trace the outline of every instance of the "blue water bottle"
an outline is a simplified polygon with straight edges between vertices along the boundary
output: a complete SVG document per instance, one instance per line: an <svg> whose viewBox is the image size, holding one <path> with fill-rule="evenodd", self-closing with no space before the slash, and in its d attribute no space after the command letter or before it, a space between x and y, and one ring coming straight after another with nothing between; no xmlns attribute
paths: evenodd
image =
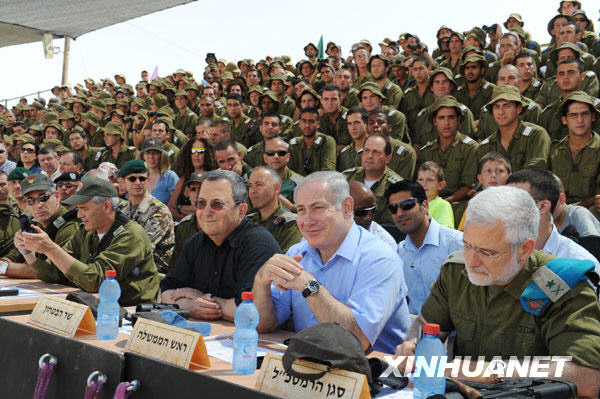
<svg viewBox="0 0 600 399"><path fill-rule="evenodd" d="M442 372L438 373L439 370L444 367L446 360L446 351L442 342L439 338L440 328L439 324L425 324L424 329L424 336L417 345L415 355L415 363L416 367L414 381L414 399L425 399L432 395L445 393L445 378ZM435 372L431 366L432 356L438 356ZM426 366L423 365L422 361L426 362ZM429 368L428 370L423 368Z"/></svg>
<svg viewBox="0 0 600 399"><path fill-rule="evenodd" d="M237 308L234 319L236 330L233 336L234 349L233 358L233 371L238 374L251 374L255 372L257 365L257 357L258 335L256 328L259 322L259 314L257 309L253 302L253 292L243 292L241 296L242 302Z"/></svg>
<svg viewBox="0 0 600 399"><path fill-rule="evenodd" d="M119 328L119 319L120 307L118 300L121 294L121 290L119 284L116 280L116 270L107 270L105 273L105 279L101 285L99 291L100 303L97 310L97 330L96 334L99 339L113 339L117 337Z"/></svg>

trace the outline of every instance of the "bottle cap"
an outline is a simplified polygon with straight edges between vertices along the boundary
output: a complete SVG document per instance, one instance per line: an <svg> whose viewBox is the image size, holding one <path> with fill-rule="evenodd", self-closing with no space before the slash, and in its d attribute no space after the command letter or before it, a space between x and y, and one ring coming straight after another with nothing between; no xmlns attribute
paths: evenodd
<svg viewBox="0 0 600 399"><path fill-rule="evenodd" d="M254 298L253 292L242 292L241 297L242 300L253 300Z"/></svg>
<svg viewBox="0 0 600 399"><path fill-rule="evenodd" d="M440 331L440 327L439 324L430 323L426 323L424 326L424 334L437 335L439 335Z"/></svg>
<svg viewBox="0 0 600 399"><path fill-rule="evenodd" d="M106 270L105 275L105 277L115 277L116 279L117 272L114 270Z"/></svg>

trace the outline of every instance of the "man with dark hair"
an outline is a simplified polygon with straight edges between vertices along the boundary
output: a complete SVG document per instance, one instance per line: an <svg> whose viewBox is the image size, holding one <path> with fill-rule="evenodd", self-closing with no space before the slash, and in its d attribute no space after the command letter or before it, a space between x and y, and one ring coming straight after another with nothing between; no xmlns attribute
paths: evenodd
<svg viewBox="0 0 600 399"><path fill-rule="evenodd" d="M58 177L61 173L60 168L59 157L57 153L53 147L48 146L41 149L38 154L38 161L42 169L42 173L49 177L52 181Z"/></svg>
<svg viewBox="0 0 600 399"><path fill-rule="evenodd" d="M536 61L532 55L524 52L521 52L515 56L513 63L519 71L521 78L519 85L519 89L522 95L527 98L536 99L539 91L543 83L537 78L537 72Z"/></svg>
<svg viewBox="0 0 600 399"><path fill-rule="evenodd" d="M353 107L347 112L346 119L348 130L353 142L342 149L337 159L337 170L341 172L350 168L360 166L363 147L367 134L368 113L363 108L357 107Z"/></svg>
<svg viewBox="0 0 600 399"><path fill-rule="evenodd" d="M467 106L473 114L475 121L479 121L479 115L483 106L490 100L495 85L489 82L483 78L488 68L488 64L486 60L482 55L476 54L472 54L465 58L460 67L460 72L465 79L465 83L456 89L456 99L461 103Z"/></svg>
<svg viewBox="0 0 600 399"><path fill-rule="evenodd" d="M370 113L374 111L381 111L387 114L389 119L391 128L390 137L398 139L406 143L411 143L411 138L409 132L406 118L404 114L396 109L394 109L383 104L385 97L377 84L371 81L368 81L359 87L360 106Z"/></svg>
<svg viewBox="0 0 600 399"><path fill-rule="evenodd" d="M397 227L406 234L406 238L398 244L398 255L403 260L404 272L408 287L409 309L410 313L416 315L420 314L421 307L429 295L429 287L437 278L441 267L447 257L453 252L462 249L462 233L442 225L428 215L428 202L425 190L420 184L412 180L403 180L389 185L384 195L389 203L388 208Z"/></svg>
<svg viewBox="0 0 600 399"><path fill-rule="evenodd" d="M226 108L231 130L231 137L234 141L242 143L244 146L248 147L254 144L257 138L255 136L255 125L254 121L243 113L244 102L241 96L235 93L231 93L226 96Z"/></svg>
<svg viewBox="0 0 600 399"><path fill-rule="evenodd" d="M227 139L222 139L215 146L215 160L220 169L231 171L233 171L247 181L252 169L242 161L243 156L242 153L239 149L238 144L231 140Z"/></svg>
<svg viewBox="0 0 600 399"><path fill-rule="evenodd" d="M69 145L72 151L77 153L83 161L83 170L87 171L96 168L99 164L102 153L102 147L91 147L88 143L88 138L86 132L76 129L74 129L69 136Z"/></svg>
<svg viewBox="0 0 600 399"><path fill-rule="evenodd" d="M244 157L244 161L252 167L260 166L265 164L264 161L263 156L265 148L265 142L268 140L281 135L282 129L280 115L276 113L263 113L260 118L259 130L262 137L261 141L253 145L249 148L247 153Z"/></svg>
<svg viewBox="0 0 600 399"><path fill-rule="evenodd" d="M335 85L327 85L322 89L320 101L322 109L324 110L324 115L320 118L319 125L319 131L334 138L337 144L336 153L337 155L344 146L348 145L352 141L349 133L346 119L348 110L341 106L340 88Z"/></svg>
<svg viewBox="0 0 600 399"><path fill-rule="evenodd" d="M300 118L300 127L302 131L302 137L295 137L290 140L289 145L290 160L288 167L301 175L305 176L315 171L330 170L335 170L336 160L336 145L333 137L317 132L319 121L319 116L317 108L306 108L301 111Z"/></svg>
<svg viewBox="0 0 600 399"><path fill-rule="evenodd" d="M410 131L415 131L417 122L417 116L420 110L432 104L434 100L434 95L429 89L429 74L431 70L431 65L428 60L419 56L415 56L411 65L410 71L415 83L405 90L404 95L400 104L399 109L405 114Z"/></svg>
<svg viewBox="0 0 600 399"><path fill-rule="evenodd" d="M176 110L176 114L173 120L173 124L175 128L181 131L186 135L194 133L194 128L198 120L198 115L195 114L188 106L189 99L186 90L176 90L174 97L174 103Z"/></svg>
<svg viewBox="0 0 600 399"><path fill-rule="evenodd" d="M69 151L62 154L59 159L59 168L61 173L76 173L80 175L83 173L83 160L79 154L79 153L73 151Z"/></svg>
<svg viewBox="0 0 600 399"><path fill-rule="evenodd" d="M246 183L235 173L225 170L216 170L205 173L198 197L196 215L201 230L187 241L182 252L172 269L161 282L162 302L178 304L181 308L189 310L191 315L196 318L210 320L223 318L232 322L243 291L250 291L257 271L273 254L281 252L274 238L263 228L246 218L248 194Z"/></svg>
<svg viewBox="0 0 600 399"><path fill-rule="evenodd" d="M507 180L507 185L519 188L528 192L536 203L540 214L539 232L535 241L535 249L551 254L559 258L586 259L594 262L596 272L600 271L600 265L597 259L585 249L574 241L560 234L552 220L552 215L558 202L560 194L559 184L551 172L539 169L525 169L513 173Z"/></svg>
<svg viewBox="0 0 600 399"><path fill-rule="evenodd" d="M171 165L175 165L177 157L180 150L171 140L173 131L173 124L171 119L166 117L167 116L163 116L159 119L155 120L151 123L151 137L157 137L161 142L163 147L169 158Z"/></svg>
<svg viewBox="0 0 600 399"><path fill-rule="evenodd" d="M280 114L285 115L291 118L293 115L296 105L293 99L286 94L287 80L285 76L279 74L275 74L267 80L266 85L275 95L279 104L278 110L277 110Z"/></svg>
<svg viewBox="0 0 600 399"><path fill-rule="evenodd" d="M124 143L124 132L121 124L114 122L108 122L102 131L106 147L103 152L98 163L107 162L114 164L118 168L120 168L129 160L137 158L138 152L135 147L127 147Z"/></svg>
<svg viewBox="0 0 600 399"><path fill-rule="evenodd" d="M349 66L353 64L344 64L336 73L335 80L335 84L340 90L340 98L342 106L348 109L358 105L359 101L358 96L358 90L353 87L353 73Z"/></svg>
<svg viewBox="0 0 600 399"><path fill-rule="evenodd" d="M389 59L383 55L380 54L376 55L371 55L368 66L369 70L375 81L379 86L385 98L383 104L389 106L394 109L398 109L403 96L402 89L388 79L389 63Z"/></svg>

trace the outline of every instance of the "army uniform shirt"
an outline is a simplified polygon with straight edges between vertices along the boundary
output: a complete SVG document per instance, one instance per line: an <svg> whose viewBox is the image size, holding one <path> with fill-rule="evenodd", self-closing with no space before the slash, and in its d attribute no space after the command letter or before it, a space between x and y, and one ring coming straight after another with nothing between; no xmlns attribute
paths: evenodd
<svg viewBox="0 0 600 399"><path fill-rule="evenodd" d="M591 140L576 156L574 160L568 144L568 136L559 141L552 143L549 160L549 169L559 177L563 183L567 199L567 203L572 203L582 201L600 193L600 136L593 131Z"/></svg>
<svg viewBox="0 0 600 399"><path fill-rule="evenodd" d="M248 218L264 228L271 233L281 248L282 253L286 253L291 246L301 241L302 236L296 223L297 215L280 206L279 206L274 213L262 221L259 211L248 215Z"/></svg>
<svg viewBox="0 0 600 399"><path fill-rule="evenodd" d="M341 103L341 106L347 109L349 109L355 106L358 106L360 101L358 96L359 92L356 88L352 87L351 87Z"/></svg>
<svg viewBox="0 0 600 399"><path fill-rule="evenodd" d="M444 177L447 185L439 192L439 197L446 197L454 193L460 188L464 186L471 187L476 181L478 166L477 151L478 145L474 140L458 131L454 139L445 151L442 151L438 140L431 141L421 148L418 157L418 164L420 165L428 161L433 161L440 165L444 170Z"/></svg>
<svg viewBox="0 0 600 399"><path fill-rule="evenodd" d="M304 139L299 137L295 137L290 140L289 145L290 160L287 167L301 175L305 176L316 171L331 170L335 170L336 162L336 144L334 139L330 136L320 133L316 133L316 137L310 148L307 148Z"/></svg>
<svg viewBox="0 0 600 399"><path fill-rule="evenodd" d="M169 141L162 145L164 146L164 150L167 154L169 158L169 161L171 165L175 165L177 158L178 154L180 150L175 144Z"/></svg>
<svg viewBox="0 0 600 399"><path fill-rule="evenodd" d="M246 115L242 114L239 124L235 127L235 121L229 117L229 123L231 130L231 139L237 142L244 144L244 146L249 147L255 143L255 138L251 136L251 131L256 125L252 119Z"/></svg>
<svg viewBox="0 0 600 399"><path fill-rule="evenodd" d="M504 148L501 142L500 132L497 131L481 142L477 151L479 161L486 153L494 151L500 152L510 160L513 172L524 169L533 168L547 169L547 162L549 154L551 141L546 130L539 126L525 122L520 121L514 133L508 149Z"/></svg>
<svg viewBox="0 0 600 399"><path fill-rule="evenodd" d="M84 170L87 171L97 168L101 161L100 162L104 148L96 147L88 147L86 157L83 164Z"/></svg>
<svg viewBox="0 0 600 399"><path fill-rule="evenodd" d="M511 282L505 286L477 286L469 282L462 250L450 255L442 267L438 278L431 287L431 293L420 311L427 322L439 324L441 331L457 331L453 356L485 356L487 361L498 355L504 357L544 356L551 355L572 356L572 360L579 365L600 369L600 321L600 306L593 290L587 281L579 282L541 315L537 317L524 310L520 302L520 297L524 289L532 280L532 273L555 257L538 251L534 252Z"/></svg>
<svg viewBox="0 0 600 399"><path fill-rule="evenodd" d="M546 129L552 140L558 141L569 135L568 129L564 124L563 126L559 113L561 101L559 100L545 107L541 114L540 125ZM592 124L594 130L599 131L600 127L600 118L597 118ZM595 109L599 109L600 99L594 99Z"/></svg>
<svg viewBox="0 0 600 399"><path fill-rule="evenodd" d="M188 136L178 129L175 129L173 133L172 140L173 144L179 149L189 141L189 140ZM191 132L195 134L195 126L194 128Z"/></svg>
<svg viewBox="0 0 600 399"><path fill-rule="evenodd" d="M20 230L20 226L17 214L14 213L12 208L6 203L0 205L0 257L3 257L8 254L11 250L15 249L13 242L15 233Z"/></svg>
<svg viewBox="0 0 600 399"><path fill-rule="evenodd" d="M253 168L258 166L265 165L264 158L263 160L263 155L265 151L265 145L264 141L262 141L256 144L255 144L249 148L246 154L243 159L245 162Z"/></svg>
<svg viewBox="0 0 600 399"><path fill-rule="evenodd" d="M154 259L157 268L160 273L167 273L169 262L175 243L174 224L172 216L167 206L147 192L145 196L136 208L133 208L130 201L122 201L118 209L128 217L142 226L147 234L153 247Z"/></svg>
<svg viewBox="0 0 600 399"><path fill-rule="evenodd" d="M340 153L337 159L337 164L336 171L342 172L348 169L358 167L361 165L362 154L363 148L356 151L355 147L355 143L352 143L343 148Z"/></svg>
<svg viewBox="0 0 600 399"><path fill-rule="evenodd" d="M430 106L421 110L418 115L417 126L413 139L415 144L422 146L429 142L438 139L438 132L434 125L429 121L429 115L431 106ZM463 134L473 137L475 132L473 114L468 107L463 104L460 107L462 116L458 129Z"/></svg>
<svg viewBox="0 0 600 399"><path fill-rule="evenodd" d="M328 114L324 113L324 115L320 117L319 132L326 134L334 138L337 145L347 145L351 143L352 139L348 130L346 118L348 110L341 106L336 117L335 122L332 122Z"/></svg>
<svg viewBox="0 0 600 399"><path fill-rule="evenodd" d="M178 109L173 120L173 124L175 128L181 131L185 134L191 134L195 133L195 127L197 123L198 119L198 115L197 115L189 108L187 106L182 116Z"/></svg>
<svg viewBox="0 0 600 399"><path fill-rule="evenodd" d="M293 203L294 201L293 195L295 187L303 180L302 176L286 167L285 171L282 178L282 184L280 194Z"/></svg>
<svg viewBox="0 0 600 399"><path fill-rule="evenodd" d="M434 103L434 94L428 89L426 89L421 98L417 85L410 87L405 91L399 110L405 114L410 132L414 132L417 126L418 112Z"/></svg>
<svg viewBox="0 0 600 399"><path fill-rule="evenodd" d="M525 97L531 99L536 99L541 88L542 84L542 82L534 77L531 84L520 94Z"/></svg>
<svg viewBox="0 0 600 399"><path fill-rule="evenodd" d="M134 146L128 147L123 144L120 150L116 159L112 156L112 150L109 148L105 148L100 158L100 163L105 162L112 162L119 170L127 161L137 159L138 151Z"/></svg>
<svg viewBox="0 0 600 399"><path fill-rule="evenodd" d="M380 177L370 188L376 199L376 208L373 219L380 224L393 224L393 219L387 208L388 204L388 200L385 196L385 192L388 186L402 180L403 179L389 168L387 167ZM365 184L365 173L362 167L347 169L342 173L345 175L348 182L353 181L358 181Z"/></svg>
<svg viewBox="0 0 600 399"><path fill-rule="evenodd" d="M411 145L394 138L389 138L392 145L392 157L387 166L389 168L404 179L410 180L414 176L417 157L416 151L414 149Z"/></svg>
<svg viewBox="0 0 600 399"><path fill-rule="evenodd" d="M498 126L493 116L491 108L484 106L481 111L478 124L475 135L478 140L482 140L490 136L494 132L498 130ZM523 121L539 125L540 123L541 114L542 110L538 103L529 98L522 97L522 100L528 104L523 109L519 117Z"/></svg>
<svg viewBox="0 0 600 399"><path fill-rule="evenodd" d="M482 79L477 89L475 97L471 98L467 84L458 87L455 94L456 99L461 103L467 106L472 111L474 120L478 120L482 107L490 101L495 85L483 79Z"/></svg>
<svg viewBox="0 0 600 399"><path fill-rule="evenodd" d="M383 100L383 104L395 109L399 109L400 104L404 95L402 90L399 86L392 82L387 78L382 88L381 89L382 93L386 98Z"/></svg>
<svg viewBox="0 0 600 399"><path fill-rule="evenodd" d="M152 245L144 229L137 223L131 220L114 230L113 239L104 251L96 253L100 242L98 234L94 231L86 231L83 225L78 228L69 241L65 245L63 249L76 259L65 274L76 286L87 292L98 292L106 270L115 270L117 274L116 278L121 288L121 295L119 302L121 306L129 306L141 303L154 303L157 299L159 284L159 276L153 259ZM59 282L59 270L55 267L49 268L48 263L38 260L31 265L42 280L49 282Z"/></svg>
<svg viewBox="0 0 600 399"><path fill-rule="evenodd" d="M105 143L104 141L103 134L100 132L96 131L94 135L90 135L88 132L88 145L91 147L96 147L101 148L105 147Z"/></svg>
<svg viewBox="0 0 600 399"><path fill-rule="evenodd" d="M389 124L391 128L390 136L406 143L411 143L411 138L406 117L403 113L395 109L385 105L382 108L382 112L386 114L389 120Z"/></svg>
<svg viewBox="0 0 600 399"><path fill-rule="evenodd" d="M183 250L186 241L199 231L195 212L184 217L175 227L175 244L172 255L169 262L169 270L173 267Z"/></svg>
<svg viewBox="0 0 600 399"><path fill-rule="evenodd" d="M278 111L280 114L288 116L290 118L292 118L296 107L295 101L290 97L288 95L284 95L283 101L281 101L279 106Z"/></svg>
<svg viewBox="0 0 600 399"><path fill-rule="evenodd" d="M546 106L555 102L560 102L562 99L562 91L557 83L556 76L549 78L542 84L536 97L534 97L537 102ZM585 92L593 97L597 97L599 92L600 85L596 74L592 71L586 71L584 74L584 78L581 84L580 90Z"/></svg>

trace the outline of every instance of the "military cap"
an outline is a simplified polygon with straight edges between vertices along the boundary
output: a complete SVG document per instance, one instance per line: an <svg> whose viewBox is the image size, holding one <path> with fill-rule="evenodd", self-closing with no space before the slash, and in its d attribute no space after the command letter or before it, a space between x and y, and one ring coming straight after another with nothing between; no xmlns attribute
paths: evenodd
<svg viewBox="0 0 600 399"><path fill-rule="evenodd" d="M571 103L576 102L584 103L590 105L590 111L596 114L596 117L598 117L598 112L596 108L595 98L583 91L576 91L569 94L562 102L559 107L559 111L558 113L559 117L567 114L568 107Z"/></svg>
<svg viewBox="0 0 600 399"><path fill-rule="evenodd" d="M42 120L43 123L47 124L58 121L59 120L59 116L58 113L54 112L48 112L43 115Z"/></svg>
<svg viewBox="0 0 600 399"><path fill-rule="evenodd" d="M480 43L482 49L483 48L485 47L486 37L486 32L482 29L478 27L473 27L472 29L466 32L464 32L465 37L470 36L471 36Z"/></svg>
<svg viewBox="0 0 600 399"><path fill-rule="evenodd" d="M82 180L82 186L70 197L63 201L63 204L70 206L79 205L88 201L96 196L112 198L118 196L117 190L115 188L109 181L99 178L93 177L87 177Z"/></svg>
<svg viewBox="0 0 600 399"><path fill-rule="evenodd" d="M202 172L193 172L185 183L186 186L188 186L192 183L196 182L198 183L202 183L204 179L204 173Z"/></svg>
<svg viewBox="0 0 600 399"><path fill-rule="evenodd" d="M134 115L139 114L143 116L145 118L147 118L147 115L148 111L146 109L142 108L138 109L140 110L133 112L132 110L131 114Z"/></svg>
<svg viewBox="0 0 600 399"><path fill-rule="evenodd" d="M45 132L48 127L53 127L57 129L61 134L62 132L63 134L64 130L63 126L59 124L59 123L55 121L56 122L52 122L49 124L43 129L44 131Z"/></svg>
<svg viewBox="0 0 600 399"><path fill-rule="evenodd" d="M92 99L89 105L90 108L94 108L104 112L105 113L107 112L105 103L102 99L98 98L93 98L95 99Z"/></svg>
<svg viewBox="0 0 600 399"><path fill-rule="evenodd" d="M108 84L114 87L115 87L115 83L109 78L107 78L103 80L103 84Z"/></svg>
<svg viewBox="0 0 600 399"><path fill-rule="evenodd" d="M12 108L20 111L22 111L24 107L24 105L20 103L16 105Z"/></svg>
<svg viewBox="0 0 600 399"><path fill-rule="evenodd" d="M263 94L263 90L262 86L258 85L252 85L248 90L248 94L253 93L251 92L256 92L260 94L261 95Z"/></svg>
<svg viewBox="0 0 600 399"><path fill-rule="evenodd" d="M132 173L143 173L148 171L147 165L144 160L138 159L130 160L125 163L119 172L119 177L125 177Z"/></svg>
<svg viewBox="0 0 600 399"><path fill-rule="evenodd" d="M367 90L372 92L376 95L380 97L381 99L385 99L386 98L382 92L378 84L374 82L370 81L367 81L360 86L359 91L359 99L361 96L363 91Z"/></svg>
<svg viewBox="0 0 600 399"><path fill-rule="evenodd" d="M451 38L452 36L456 36L462 41L464 41L465 38L463 34L459 32L455 31L453 31L450 35L449 37Z"/></svg>
<svg viewBox="0 0 600 399"><path fill-rule="evenodd" d="M181 74L185 75L186 73L184 69L180 68L178 69L171 75L175 76L177 74Z"/></svg>
<svg viewBox="0 0 600 399"><path fill-rule="evenodd" d="M313 89L312 88L308 88L303 91L302 92L298 98L300 100L303 95L307 93L312 95L316 101L320 100L321 96Z"/></svg>
<svg viewBox="0 0 600 399"><path fill-rule="evenodd" d="M225 71L228 71L232 73L233 74L238 74L241 72L238 67L235 63L229 62L225 67Z"/></svg>
<svg viewBox="0 0 600 399"><path fill-rule="evenodd" d="M159 108L168 105L168 100L166 96L160 93L158 93L152 98L152 102Z"/></svg>
<svg viewBox="0 0 600 399"><path fill-rule="evenodd" d="M141 81L139 82L135 85L136 90L138 88L147 88L148 84L148 83L144 81Z"/></svg>
<svg viewBox="0 0 600 399"><path fill-rule="evenodd" d="M524 22L522 16L518 13L511 13L507 19L503 24L506 29L509 29L507 25L509 20L512 18L513 18L518 22L522 24L521 26L524 26Z"/></svg>
<svg viewBox="0 0 600 399"><path fill-rule="evenodd" d="M513 101L524 107L528 105L522 99L519 89L517 87L508 85L500 85L495 87L494 87L491 100L486 104L486 107L492 106L496 102L500 100Z"/></svg>
<svg viewBox="0 0 600 399"><path fill-rule="evenodd" d="M164 106L159 108L158 112L162 113L164 115L168 118L173 119L175 115L173 110L170 106L166 105Z"/></svg>
<svg viewBox="0 0 600 399"><path fill-rule="evenodd" d="M32 103L32 107L38 109L43 109L44 107L44 105L37 101L35 101Z"/></svg>
<svg viewBox="0 0 600 399"><path fill-rule="evenodd" d="M124 106L129 107L129 101L125 99L121 99L116 101L116 105L120 105Z"/></svg>
<svg viewBox="0 0 600 399"><path fill-rule="evenodd" d="M147 107L146 106L146 104L145 100L139 97L136 97L129 101L132 103L134 103L143 108Z"/></svg>
<svg viewBox="0 0 600 399"><path fill-rule="evenodd" d="M125 115L122 110L121 110L117 108L117 109L112 110L111 112L111 116L115 113L120 116L123 117L125 117Z"/></svg>
<svg viewBox="0 0 600 399"><path fill-rule="evenodd" d="M186 91L189 90L194 90L198 92L200 91L200 90L197 83L195 81L191 81L186 85L185 89Z"/></svg>
<svg viewBox="0 0 600 399"><path fill-rule="evenodd" d="M146 139L145 139L141 145L140 150L142 153L150 150L154 150L162 152L164 152L164 148L161 141L158 138L154 137L150 137Z"/></svg>
<svg viewBox="0 0 600 399"><path fill-rule="evenodd" d="M454 79L454 76L451 70L445 67L438 67L431 72L429 76L429 84L431 85L434 79L434 77L440 73L444 74L456 88L456 83Z"/></svg>
<svg viewBox="0 0 600 399"><path fill-rule="evenodd" d="M452 28L448 27L450 26L443 25L437 30L436 34L436 38L437 38L442 30L446 29L452 31Z"/></svg>
<svg viewBox="0 0 600 399"><path fill-rule="evenodd" d="M483 56L483 52L477 48L473 46L467 46L465 47L464 47L459 58L459 62L460 61L462 65L462 63L466 57L466 54L471 52L475 52L475 54L479 54L479 55Z"/></svg>
<svg viewBox="0 0 600 399"><path fill-rule="evenodd" d="M311 42L309 42L306 46L305 45L303 49L305 53L306 51L306 49L310 46L311 46L316 50L318 50L317 46Z"/></svg>
<svg viewBox="0 0 600 399"><path fill-rule="evenodd" d="M220 63L224 64L225 65L227 64L227 60L223 58L219 59L218 58L217 64Z"/></svg>
<svg viewBox="0 0 600 399"><path fill-rule="evenodd" d="M86 104L86 102L84 98L78 97L73 97L72 100L73 103L77 103L81 104L85 106Z"/></svg>
<svg viewBox="0 0 600 399"><path fill-rule="evenodd" d="M484 75L488 68L488 64L484 56L477 54L472 54L468 56L467 56L460 66L460 70L462 74L466 65L467 64L473 62L479 63L479 64L483 70L484 68Z"/></svg>
<svg viewBox="0 0 600 399"><path fill-rule="evenodd" d="M148 84L159 88L160 90L162 82L160 78L155 78Z"/></svg>
<svg viewBox="0 0 600 399"><path fill-rule="evenodd" d="M20 181L27 177L31 176L31 173L27 168L23 167L15 167L7 176L7 180L10 181L18 180Z"/></svg>
<svg viewBox="0 0 600 399"><path fill-rule="evenodd" d="M127 80L126 79L125 75L121 73L122 74L115 74L114 77L116 81L117 79L117 77L119 77L123 79L123 80Z"/></svg>
<svg viewBox="0 0 600 399"><path fill-rule="evenodd" d="M457 101L455 97L450 95L447 95L440 98L436 99L429 109L428 119L432 122L434 117L439 109L444 107L455 108L457 112L457 115L461 116L462 112L461 103Z"/></svg>
<svg viewBox="0 0 600 399"><path fill-rule="evenodd" d="M369 46L372 50L372 46L369 40L365 39L363 39L358 42L364 45L365 45Z"/></svg>
<svg viewBox="0 0 600 399"><path fill-rule="evenodd" d="M92 84L93 85L95 83L93 79L92 78L88 78L84 80L84 83Z"/></svg>
<svg viewBox="0 0 600 399"><path fill-rule="evenodd" d="M49 98L48 105L50 106L52 104L58 104L58 101L60 101L56 98L51 98L50 100Z"/></svg>
<svg viewBox="0 0 600 399"><path fill-rule="evenodd" d="M583 7L582 6L581 2L576 0L562 0L564 1L560 1L559 6L557 9L557 12L560 13L561 13L562 4L566 1L571 1L569 2L575 3L575 5L579 8Z"/></svg>
<svg viewBox="0 0 600 399"><path fill-rule="evenodd" d="M129 93L133 93L134 91L132 86L128 84L124 84L119 88L126 91Z"/></svg>
<svg viewBox="0 0 600 399"><path fill-rule="evenodd" d="M54 149L54 151L58 153L59 155L70 150L66 147L65 147L61 140L57 139L44 139L40 146L40 148L44 148L48 147Z"/></svg>
<svg viewBox="0 0 600 399"><path fill-rule="evenodd" d="M177 91L176 89L175 96L181 96L186 98L187 100L187 93L186 91L182 89L178 89Z"/></svg>
<svg viewBox="0 0 600 399"><path fill-rule="evenodd" d="M67 172L63 173L53 181L56 183L63 181L72 181L70 182L76 181L80 181L81 177L79 174L72 172Z"/></svg>
<svg viewBox="0 0 600 399"><path fill-rule="evenodd" d="M551 31L553 28L554 23L556 19L560 18L564 18L568 20L570 22L574 22L573 18L571 16L567 16L562 14L561 15L559 10L559 14L556 15L549 20L547 27L547 32L551 35L552 35ZM560 11L560 6L559 9Z"/></svg>
<svg viewBox="0 0 600 399"><path fill-rule="evenodd" d="M35 144L35 138L32 136L28 134L24 134L20 135L13 135L13 144L15 144L19 141L20 141L24 144L27 143Z"/></svg>
<svg viewBox="0 0 600 399"><path fill-rule="evenodd" d="M66 111L62 111L59 116L59 120L62 120L75 119L75 115L72 111L68 110L64 110Z"/></svg>
<svg viewBox="0 0 600 399"><path fill-rule="evenodd" d="M386 37L382 41L377 44L387 46L393 41L391 39Z"/></svg>
<svg viewBox="0 0 600 399"><path fill-rule="evenodd" d="M81 113L80 116L81 120L88 122L88 123L97 128L99 126L100 122L100 117L95 113L91 111L87 111L89 112Z"/></svg>
<svg viewBox="0 0 600 399"><path fill-rule="evenodd" d="M49 190L54 187L54 184L50 178L44 174L36 174L24 178L21 180L21 184L22 194L25 195L31 192L36 191L45 191Z"/></svg>
<svg viewBox="0 0 600 399"><path fill-rule="evenodd" d="M389 66L389 60L385 55L381 54L375 54L370 57L368 65L369 65L370 68L371 62L375 59L379 59L383 61L385 65L385 66Z"/></svg>
<svg viewBox="0 0 600 399"><path fill-rule="evenodd" d="M123 140L124 138L124 133L122 125L118 123L112 121L107 123L105 127L103 129L104 134L115 135L119 135Z"/></svg>
<svg viewBox="0 0 600 399"><path fill-rule="evenodd" d="M233 80L234 78L233 73L229 71L225 71L221 76L220 80Z"/></svg>
<svg viewBox="0 0 600 399"><path fill-rule="evenodd" d="M43 124L36 122L37 123L33 123L29 126L29 130L33 130L37 132L41 132L45 129L44 128Z"/></svg>
<svg viewBox="0 0 600 399"><path fill-rule="evenodd" d="M586 14L584 10L578 9L574 11L573 11L571 15L573 18L577 15L583 15L589 23L589 19Z"/></svg>
<svg viewBox="0 0 600 399"><path fill-rule="evenodd" d="M266 84L269 88L271 84L271 83L276 80L281 80L285 85L289 84L287 82L287 77L283 75L279 74L276 74L272 76L266 81Z"/></svg>
<svg viewBox="0 0 600 399"><path fill-rule="evenodd" d="M108 105L116 105L116 100L110 97L111 98L108 98L104 99L105 104Z"/></svg>
<svg viewBox="0 0 600 399"><path fill-rule="evenodd" d="M276 95L273 91L269 90L266 90L261 94L259 98L259 102L261 101L263 97L268 97L272 100L277 104L279 104L279 100L278 100Z"/></svg>
<svg viewBox="0 0 600 399"><path fill-rule="evenodd" d="M550 58L554 65L556 65L557 64L558 54L560 50L565 49L570 49L576 53L577 55L577 59L581 59L582 53L583 53L581 49L575 44L570 42L566 42L561 44L552 50L550 54Z"/></svg>
<svg viewBox="0 0 600 399"><path fill-rule="evenodd" d="M527 40L527 34L522 27L518 26L512 26L514 27L510 28L510 32L513 32L519 36L523 41Z"/></svg>

